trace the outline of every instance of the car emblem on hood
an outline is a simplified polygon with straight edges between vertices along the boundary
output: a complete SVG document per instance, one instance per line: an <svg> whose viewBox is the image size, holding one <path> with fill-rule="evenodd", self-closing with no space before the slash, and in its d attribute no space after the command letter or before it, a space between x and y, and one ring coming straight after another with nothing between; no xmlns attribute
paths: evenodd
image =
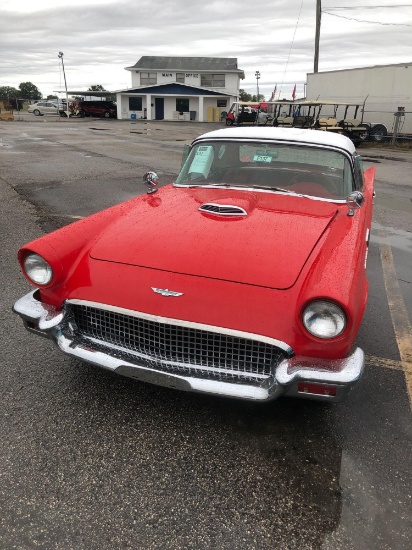
<svg viewBox="0 0 412 550"><path fill-rule="evenodd" d="M184 293L171 291L167 289L161 289L153 287L152 286L152 290L156 293L160 294L163 296L171 296L176 297L184 295L182 294Z"/></svg>

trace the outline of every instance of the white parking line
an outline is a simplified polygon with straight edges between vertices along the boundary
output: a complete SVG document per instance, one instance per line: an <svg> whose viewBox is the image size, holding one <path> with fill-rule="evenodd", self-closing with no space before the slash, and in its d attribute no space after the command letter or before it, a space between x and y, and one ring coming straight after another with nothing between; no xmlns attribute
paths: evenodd
<svg viewBox="0 0 412 550"><path fill-rule="evenodd" d="M378 367L385 368L402 371L404 370L401 361L367 355L365 359L366 367ZM412 368L412 363L411 366Z"/></svg>
<svg viewBox="0 0 412 550"><path fill-rule="evenodd" d="M380 253L386 291L390 313L400 357L400 363L404 372L407 390L410 402L411 410L412 408L412 329L405 304L398 281L388 234L386 230L380 229L378 233L380 240Z"/></svg>

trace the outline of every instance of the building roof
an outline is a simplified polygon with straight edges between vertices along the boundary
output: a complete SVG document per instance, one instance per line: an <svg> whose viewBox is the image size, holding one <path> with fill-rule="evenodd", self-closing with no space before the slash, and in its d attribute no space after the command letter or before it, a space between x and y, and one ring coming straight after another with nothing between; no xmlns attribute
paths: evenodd
<svg viewBox="0 0 412 550"><path fill-rule="evenodd" d="M391 67L403 67L407 68L412 65L412 62L404 62L402 63L382 65L378 65L362 67L349 68L345 69L339 69L327 71L321 71L317 73L307 73L308 76L316 75L321 74L342 73L352 71L361 71L379 69Z"/></svg>
<svg viewBox="0 0 412 550"><path fill-rule="evenodd" d="M117 90L116 93L139 94L150 94L173 95L182 95L186 96L190 95L199 96L230 96L230 94L193 86L184 85L179 83L169 83L171 84L153 85L136 88L132 88L121 90Z"/></svg>
<svg viewBox="0 0 412 550"><path fill-rule="evenodd" d="M243 70L238 69L237 62L237 58L192 57L184 57L142 56L134 66L126 67L126 70L157 70L172 71L195 72L201 71L206 72L208 71L213 72L219 71L234 72L244 75Z"/></svg>

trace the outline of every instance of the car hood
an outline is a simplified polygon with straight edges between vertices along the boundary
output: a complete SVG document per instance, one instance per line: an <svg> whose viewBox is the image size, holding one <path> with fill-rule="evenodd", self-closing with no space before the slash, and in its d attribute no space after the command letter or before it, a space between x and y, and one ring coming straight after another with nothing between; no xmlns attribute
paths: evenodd
<svg viewBox="0 0 412 550"><path fill-rule="evenodd" d="M227 189L185 188L166 186L154 194L141 197L134 208L107 228L98 238L90 251L90 256L97 260L157 269L171 272L280 289L288 288L293 285L316 244L337 212L337 205L329 202L290 195ZM242 208L245 215L218 215L199 211L200 206L212 203L218 211L221 207Z"/></svg>

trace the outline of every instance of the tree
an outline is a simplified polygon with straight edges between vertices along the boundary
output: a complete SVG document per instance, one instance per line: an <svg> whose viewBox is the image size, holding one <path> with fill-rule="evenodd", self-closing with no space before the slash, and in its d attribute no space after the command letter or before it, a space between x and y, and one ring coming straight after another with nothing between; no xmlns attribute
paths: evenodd
<svg viewBox="0 0 412 550"><path fill-rule="evenodd" d="M0 86L0 98L19 97L20 97L20 90L10 86Z"/></svg>
<svg viewBox="0 0 412 550"><path fill-rule="evenodd" d="M47 98L47 100L56 99L58 99L58 96L56 95L48 95Z"/></svg>
<svg viewBox="0 0 412 550"><path fill-rule="evenodd" d="M258 99L256 94L252 95L246 92L243 89L239 89L239 100L243 102L254 102L258 103L263 102L265 101L265 97L263 94L259 94L259 95Z"/></svg>
<svg viewBox="0 0 412 550"><path fill-rule="evenodd" d="M98 84L96 85L91 85L88 89L87 91L106 91L104 87L102 85Z"/></svg>
<svg viewBox="0 0 412 550"><path fill-rule="evenodd" d="M244 89L239 89L239 100L244 102L251 101L252 101L252 97L250 93L249 95Z"/></svg>
<svg viewBox="0 0 412 550"><path fill-rule="evenodd" d="M20 92L20 96L26 99L41 99L42 95L38 88L33 83L29 82L22 82L19 86Z"/></svg>
<svg viewBox="0 0 412 550"><path fill-rule="evenodd" d="M116 98L114 94L110 94L110 92L105 89L102 85L98 84L97 85L93 85L89 87L87 91L94 92L103 92L103 91L107 92L106 99L106 100L111 101L115 101Z"/></svg>
<svg viewBox="0 0 412 550"><path fill-rule="evenodd" d="M258 99L256 93L254 96L253 94L251 101L256 101L254 102L260 103L265 101L265 96L263 94L259 94Z"/></svg>

